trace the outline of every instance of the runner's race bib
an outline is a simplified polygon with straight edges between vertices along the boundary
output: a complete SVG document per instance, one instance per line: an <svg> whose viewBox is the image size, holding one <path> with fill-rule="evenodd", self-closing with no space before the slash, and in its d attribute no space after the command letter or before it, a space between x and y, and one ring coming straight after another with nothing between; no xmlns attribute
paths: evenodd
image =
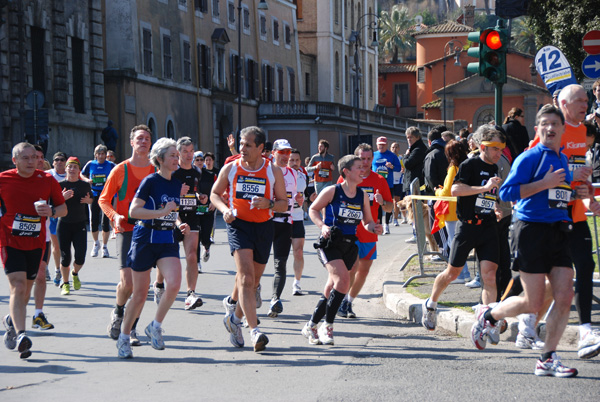
<svg viewBox="0 0 600 402"><path fill-rule="evenodd" d="M586 166L586 159L585 155L570 155L568 163L569 169L572 175L578 169Z"/></svg>
<svg viewBox="0 0 600 402"><path fill-rule="evenodd" d="M153 219L152 228L154 230L163 231L170 230L174 230L176 220L178 216L178 212L172 211L166 216L159 218Z"/></svg>
<svg viewBox="0 0 600 402"><path fill-rule="evenodd" d="M338 212L338 216L342 223L350 225L358 225L359 221L362 220L363 216L362 208L360 204L350 204L345 202L341 202Z"/></svg>
<svg viewBox="0 0 600 402"><path fill-rule="evenodd" d="M321 168L318 173L319 177L324 178L329 178L330 174L330 170L328 169Z"/></svg>
<svg viewBox="0 0 600 402"><path fill-rule="evenodd" d="M209 211L209 205L207 204L205 205L198 205L197 209L196 211L198 215L202 215L208 213Z"/></svg>
<svg viewBox="0 0 600 402"><path fill-rule="evenodd" d="M106 181L106 175L104 174L96 174L92 175L92 184L93 186L100 187L104 186L104 185Z"/></svg>
<svg viewBox="0 0 600 402"><path fill-rule="evenodd" d="M380 174L383 178L387 179L388 175L388 168L384 165L387 163L387 159L380 159L375 162L378 164L382 164L378 166L377 169L376 173Z"/></svg>
<svg viewBox="0 0 600 402"><path fill-rule="evenodd" d="M246 199L250 202L253 196L263 197L265 196L266 188L266 178L255 177L241 176L241 175L237 177L236 187L236 193L235 197L238 199Z"/></svg>
<svg viewBox="0 0 600 402"><path fill-rule="evenodd" d="M475 207L474 211L476 215L487 215L495 213L496 200L496 196L494 194L486 193L482 193L477 196L475 203Z"/></svg>
<svg viewBox="0 0 600 402"><path fill-rule="evenodd" d="M565 185L554 188L548 190L548 203L550 208L566 210L571 198L572 191L570 187Z"/></svg>
<svg viewBox="0 0 600 402"><path fill-rule="evenodd" d="M373 187L360 187L368 196L370 203L370 205L373 205L375 192Z"/></svg>
<svg viewBox="0 0 600 402"><path fill-rule="evenodd" d="M12 236L37 237L40 235L41 227L41 216L29 216L20 214L16 214L13 222L12 231Z"/></svg>
<svg viewBox="0 0 600 402"><path fill-rule="evenodd" d="M193 212L196 208L197 203L197 199L195 194L186 194L180 198L180 207L182 212Z"/></svg>

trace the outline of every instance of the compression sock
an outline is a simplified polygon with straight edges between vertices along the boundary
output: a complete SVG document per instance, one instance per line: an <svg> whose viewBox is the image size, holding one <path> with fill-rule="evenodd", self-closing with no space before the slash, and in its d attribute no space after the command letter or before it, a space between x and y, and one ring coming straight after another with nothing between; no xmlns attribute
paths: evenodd
<svg viewBox="0 0 600 402"><path fill-rule="evenodd" d="M321 295L321 296L313 313L311 317L311 322L315 324L319 323L324 316L325 316L327 305L327 300L324 295Z"/></svg>
<svg viewBox="0 0 600 402"><path fill-rule="evenodd" d="M343 300L345 296L345 294L338 291L332 288L329 298L327 302L326 315L326 321L329 325L333 323L336 315Z"/></svg>
<svg viewBox="0 0 600 402"><path fill-rule="evenodd" d="M497 325L495 324L499 321L495 319L491 316L492 309L488 309L484 314L484 316L485 320L489 321L491 325Z"/></svg>

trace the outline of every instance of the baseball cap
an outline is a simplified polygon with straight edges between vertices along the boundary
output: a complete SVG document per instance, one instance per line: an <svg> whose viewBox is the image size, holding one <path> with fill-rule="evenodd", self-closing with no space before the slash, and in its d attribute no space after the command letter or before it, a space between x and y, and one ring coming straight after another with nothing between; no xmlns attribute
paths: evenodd
<svg viewBox="0 0 600 402"><path fill-rule="evenodd" d="M382 136L380 137L378 137L376 143L379 144L387 144L388 141L386 137Z"/></svg>
<svg viewBox="0 0 600 402"><path fill-rule="evenodd" d="M273 144L273 151L276 151L288 149L291 150L292 148L288 140L284 139L277 139Z"/></svg>
<svg viewBox="0 0 600 402"><path fill-rule="evenodd" d="M194 158L198 158L199 157L204 158L204 155L202 151L196 151L194 154Z"/></svg>
<svg viewBox="0 0 600 402"><path fill-rule="evenodd" d="M73 164L77 164L81 169L81 164L78 158L73 156L72 156L67 159L66 165Z"/></svg>

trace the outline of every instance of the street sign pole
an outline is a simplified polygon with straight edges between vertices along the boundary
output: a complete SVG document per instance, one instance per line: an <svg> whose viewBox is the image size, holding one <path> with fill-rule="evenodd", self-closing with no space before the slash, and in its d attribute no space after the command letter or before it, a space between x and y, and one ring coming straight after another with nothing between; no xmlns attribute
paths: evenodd
<svg viewBox="0 0 600 402"><path fill-rule="evenodd" d="M502 111L502 89L504 84L502 83L496 83L495 86L495 122L496 126L501 126L502 124L502 120L503 116Z"/></svg>

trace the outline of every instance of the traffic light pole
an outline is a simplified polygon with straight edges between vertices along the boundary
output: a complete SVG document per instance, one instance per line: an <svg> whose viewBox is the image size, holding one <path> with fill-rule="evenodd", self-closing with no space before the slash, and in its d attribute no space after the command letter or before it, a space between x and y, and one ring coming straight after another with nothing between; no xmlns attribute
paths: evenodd
<svg viewBox="0 0 600 402"><path fill-rule="evenodd" d="M495 86L495 121L497 126L501 126L502 124L503 115L502 110L502 91L503 83L496 83Z"/></svg>

